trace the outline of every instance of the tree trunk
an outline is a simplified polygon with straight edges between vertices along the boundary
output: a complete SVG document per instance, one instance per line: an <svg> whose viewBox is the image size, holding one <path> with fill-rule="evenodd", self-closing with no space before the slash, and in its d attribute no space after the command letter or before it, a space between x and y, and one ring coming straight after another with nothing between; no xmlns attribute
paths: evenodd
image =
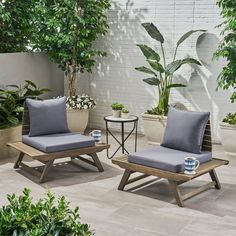
<svg viewBox="0 0 236 236"><path fill-rule="evenodd" d="M76 69L75 70L74 66L71 66L69 70L68 77L69 83L68 87L69 97L71 97L76 95L76 86L75 88L76 82L75 84L76 80L76 74L77 76Z"/></svg>

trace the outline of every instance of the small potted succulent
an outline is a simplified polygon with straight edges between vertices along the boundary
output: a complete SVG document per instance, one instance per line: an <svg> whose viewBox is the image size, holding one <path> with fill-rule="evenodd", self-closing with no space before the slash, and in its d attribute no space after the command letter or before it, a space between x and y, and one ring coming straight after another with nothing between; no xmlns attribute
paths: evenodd
<svg viewBox="0 0 236 236"><path fill-rule="evenodd" d="M121 117L121 111L123 108L124 107L123 104L116 102L111 105L113 114L113 117L117 117L115 118Z"/></svg>
<svg viewBox="0 0 236 236"><path fill-rule="evenodd" d="M125 119L129 119L130 113L128 109L124 108L123 107L121 114L121 118Z"/></svg>

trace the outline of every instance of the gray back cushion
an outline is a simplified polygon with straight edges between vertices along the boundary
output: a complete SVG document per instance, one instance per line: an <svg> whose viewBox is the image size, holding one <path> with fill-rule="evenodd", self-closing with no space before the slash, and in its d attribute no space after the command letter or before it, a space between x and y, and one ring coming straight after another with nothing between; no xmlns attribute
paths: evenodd
<svg viewBox="0 0 236 236"><path fill-rule="evenodd" d="M26 104L29 110L30 128L29 136L38 136L40 135L51 134L69 132L67 121L66 106L66 96L61 98L44 100L40 100L26 99Z"/></svg>
<svg viewBox="0 0 236 236"><path fill-rule="evenodd" d="M199 112L181 111L174 108L170 107L168 114L167 123L164 134L163 140L161 146L180 150L198 154L201 153L201 148L205 130L207 122L208 122L210 114L209 112Z"/></svg>

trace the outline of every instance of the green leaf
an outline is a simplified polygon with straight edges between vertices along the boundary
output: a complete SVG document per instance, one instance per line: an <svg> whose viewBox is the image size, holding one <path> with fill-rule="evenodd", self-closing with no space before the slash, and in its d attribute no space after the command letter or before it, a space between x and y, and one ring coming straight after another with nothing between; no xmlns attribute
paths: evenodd
<svg viewBox="0 0 236 236"><path fill-rule="evenodd" d="M200 30L192 30L187 32L183 35L181 37L178 41L177 43L177 47L182 43L190 36L194 33L197 32L206 32L206 30L198 29Z"/></svg>
<svg viewBox="0 0 236 236"><path fill-rule="evenodd" d="M158 86L160 84L160 80L159 79L155 77L151 77L151 78L144 79L142 80L150 85Z"/></svg>
<svg viewBox="0 0 236 236"><path fill-rule="evenodd" d="M150 69L144 66L140 67L136 67L135 70L149 74L156 75L156 73Z"/></svg>
<svg viewBox="0 0 236 236"><path fill-rule="evenodd" d="M153 49L146 45L138 44L137 45L141 50L145 57L149 60L154 60L158 62L160 61L160 57L158 53L156 53Z"/></svg>
<svg viewBox="0 0 236 236"><path fill-rule="evenodd" d="M161 33L160 32L153 23L142 23L142 25L150 36L154 39L160 42L160 43L164 43L164 39Z"/></svg>
<svg viewBox="0 0 236 236"><path fill-rule="evenodd" d="M177 60L167 65L166 69L166 73L168 74L172 74L179 69L182 65L187 64L194 64L201 65L201 64L198 60L191 58L186 58L182 60Z"/></svg>
<svg viewBox="0 0 236 236"><path fill-rule="evenodd" d="M159 63L155 61L149 60L147 60L151 67L155 70L161 73L163 73L165 71L162 65Z"/></svg>
<svg viewBox="0 0 236 236"><path fill-rule="evenodd" d="M171 84L166 87L170 89L171 88L183 87L186 87L188 85L180 84L176 84L178 83L174 84Z"/></svg>
<svg viewBox="0 0 236 236"><path fill-rule="evenodd" d="M7 118L8 122L12 124L13 125L17 125L19 122L18 118L17 118L13 116L8 116Z"/></svg>
<svg viewBox="0 0 236 236"><path fill-rule="evenodd" d="M30 85L36 89L37 88L36 84L29 80L25 80L25 82L29 85Z"/></svg>

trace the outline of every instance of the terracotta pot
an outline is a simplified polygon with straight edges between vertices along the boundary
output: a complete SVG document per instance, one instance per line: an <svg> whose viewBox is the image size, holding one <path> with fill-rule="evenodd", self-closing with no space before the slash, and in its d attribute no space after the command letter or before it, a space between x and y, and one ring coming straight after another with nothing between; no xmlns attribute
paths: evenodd
<svg viewBox="0 0 236 236"><path fill-rule="evenodd" d="M162 141L167 120L167 117L165 116L154 115L146 114L142 114L143 123L144 133L147 139L150 144L160 144Z"/></svg>
<svg viewBox="0 0 236 236"><path fill-rule="evenodd" d="M85 130L88 124L89 114L89 110L70 109L69 109L67 109L67 118L68 126L71 132L75 132L84 133Z"/></svg>
<svg viewBox="0 0 236 236"><path fill-rule="evenodd" d="M22 127L21 125L19 126L13 127L5 129L0 129L0 159L18 157L16 156L20 153L19 152L7 146L6 144L10 142L14 142L21 141L22 137Z"/></svg>
<svg viewBox="0 0 236 236"><path fill-rule="evenodd" d="M236 125L231 125L227 123L221 121L220 126L221 141L224 149L228 154L236 156Z"/></svg>

